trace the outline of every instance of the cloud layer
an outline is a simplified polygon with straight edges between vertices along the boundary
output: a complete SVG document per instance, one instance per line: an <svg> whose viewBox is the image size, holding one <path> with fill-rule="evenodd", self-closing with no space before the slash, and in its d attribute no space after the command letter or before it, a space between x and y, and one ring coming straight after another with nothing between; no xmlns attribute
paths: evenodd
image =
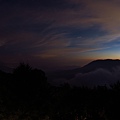
<svg viewBox="0 0 120 120"><path fill-rule="evenodd" d="M8 62L16 62L22 60L30 61L33 63L39 63L44 61L45 66L52 64L52 67L55 62L60 65L71 64L73 63L77 65L81 63L75 62L83 58L88 59L93 59L101 57L105 58L106 57L120 57L116 51L119 50L120 26L120 14L119 16L120 6L119 8L120 2L117 0L90 0L92 1L86 0L63 0L59 1L53 0L35 0L37 1L29 0L23 0L19 1L11 0L13 1L4 0L0 0L0 33L0 60ZM110 51L115 51L114 54ZM108 54L108 56L105 55Z"/></svg>
<svg viewBox="0 0 120 120"><path fill-rule="evenodd" d="M70 79L63 78L59 79L61 78L56 79L58 78L50 80L49 82L55 85L62 85L60 84L68 83L72 86L77 86L77 87L81 86L81 87L83 86L92 87L92 88L96 86L104 86L106 85L108 87L113 84L120 80L120 67L116 68L111 72L107 70L101 68L97 69L97 70L82 74L83 73L78 73L74 75L76 76Z"/></svg>

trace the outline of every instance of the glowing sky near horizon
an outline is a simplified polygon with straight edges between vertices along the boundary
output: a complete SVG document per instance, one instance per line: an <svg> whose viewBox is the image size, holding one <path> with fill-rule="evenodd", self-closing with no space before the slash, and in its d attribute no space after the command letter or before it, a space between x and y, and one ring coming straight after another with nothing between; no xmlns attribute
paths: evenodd
<svg viewBox="0 0 120 120"><path fill-rule="evenodd" d="M56 68L68 66L80 66L92 60L97 59L120 59L120 0L0 0L0 64L12 65L17 64L20 62L28 62L34 66L38 66L45 69L50 68Z"/></svg>

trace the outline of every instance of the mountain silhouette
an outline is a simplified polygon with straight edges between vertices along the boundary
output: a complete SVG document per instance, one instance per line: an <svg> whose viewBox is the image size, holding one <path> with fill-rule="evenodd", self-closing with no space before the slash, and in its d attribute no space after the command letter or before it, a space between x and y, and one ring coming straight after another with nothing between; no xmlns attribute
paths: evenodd
<svg viewBox="0 0 120 120"><path fill-rule="evenodd" d="M50 79L62 78L69 79L73 78L77 73L81 73L83 74L94 71L101 68L102 69L108 70L109 71L113 71L115 68L120 67L120 60L118 59L102 59L104 60L100 59L99 60L95 60L89 63L82 67L74 69L69 70L65 70L57 71L51 74L50 74L48 78L50 77Z"/></svg>
<svg viewBox="0 0 120 120"><path fill-rule="evenodd" d="M120 66L120 60L116 59L115 60L111 59L107 59L103 60L96 60L91 62L79 69L74 70L77 72L83 73L87 73L101 68L109 71L112 71L116 68Z"/></svg>

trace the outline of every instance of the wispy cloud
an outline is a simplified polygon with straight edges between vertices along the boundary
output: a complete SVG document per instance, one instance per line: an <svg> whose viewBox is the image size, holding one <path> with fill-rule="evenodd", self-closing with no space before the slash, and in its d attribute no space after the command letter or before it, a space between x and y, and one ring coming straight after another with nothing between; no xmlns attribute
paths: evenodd
<svg viewBox="0 0 120 120"><path fill-rule="evenodd" d="M82 57L83 53L88 54L93 51L102 51L116 46L115 42L120 38L120 14L119 16L120 6L119 8L120 3L119 0L96 0L90 0L92 1L86 0L63 0L59 1L53 0L48 0L34 1L30 0L28 4L28 0L14 1L10 1L4 0L6 1L0 1L0 9L1 13L0 18L1 16L0 23L0 48L1 50L0 55L8 56L8 58L13 55L14 57L22 56L22 55L31 56L43 59L54 58L58 59L58 57L68 58L74 55L74 58L77 53Z"/></svg>

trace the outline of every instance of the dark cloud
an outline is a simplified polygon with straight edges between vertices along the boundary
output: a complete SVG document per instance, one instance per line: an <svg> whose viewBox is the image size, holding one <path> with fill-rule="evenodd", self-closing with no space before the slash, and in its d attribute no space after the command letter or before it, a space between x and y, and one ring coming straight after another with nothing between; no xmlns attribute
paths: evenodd
<svg viewBox="0 0 120 120"><path fill-rule="evenodd" d="M59 9L74 8L78 5L77 4L73 4L72 2L72 4L65 0L59 0L61 1L53 0L19 0L21 1L17 0L9 0L11 1L7 0L3 0L5 1L1 1L1 5L7 5L14 6L27 7L31 7L31 9L37 7L41 9L58 9L59 11Z"/></svg>

